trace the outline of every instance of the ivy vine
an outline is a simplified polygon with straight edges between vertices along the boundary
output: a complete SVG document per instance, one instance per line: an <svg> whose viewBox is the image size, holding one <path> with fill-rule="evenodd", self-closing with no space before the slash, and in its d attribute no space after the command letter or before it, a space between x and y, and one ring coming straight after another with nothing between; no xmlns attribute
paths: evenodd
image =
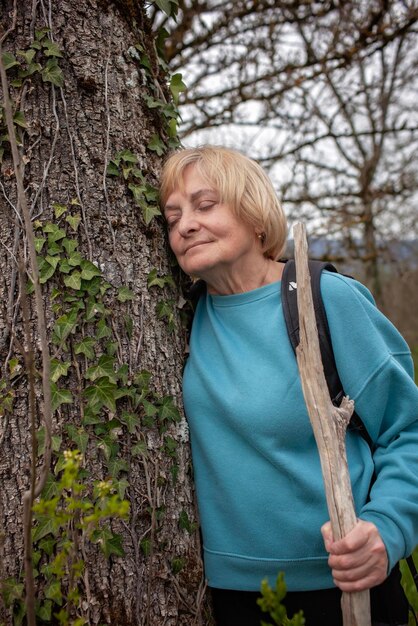
<svg viewBox="0 0 418 626"><path fill-rule="evenodd" d="M84 222L78 199L74 198L69 203L53 202L53 221L37 220L32 223L38 280L52 315L50 374L51 411L60 418L78 413L77 423L65 423L64 432L49 432L44 425L38 428L33 446L37 459L43 458L48 447L52 455L48 476L39 497L32 498L30 558L37 590L33 610L38 624L56 623L75 626L87 624L82 608L83 595L87 587L86 553L99 548L105 558L124 555L122 536L114 527L129 516L128 479L131 458L137 458L146 468L149 458L148 441L152 433L158 433L162 453L170 460L171 481L176 482L178 474L178 443L171 433L170 426L179 422L181 417L172 397L159 395L153 388L151 372L133 370L121 359L122 347L112 322L112 303L116 300L126 308L123 332L128 340L132 337L133 321L128 311L135 294L126 286L117 288L106 280L99 266L83 256L79 249L79 226ZM5 106L0 106L0 162L9 155L9 149L23 146L22 135L29 125L21 109L21 93L28 81L41 80L57 88L64 85L64 75L59 63L64 54L53 39L49 26L39 29L27 49L1 53L1 64L8 77L8 86L13 92L11 125ZM147 148L159 156L179 146L177 132L179 95L186 87L180 74L171 75L167 90L156 79L152 58L139 43L127 52L145 77L148 91L143 100L151 114L156 116L158 131L149 138ZM159 214L157 190L138 166L138 157L127 147L117 152L107 164L107 176L121 178L147 226ZM0 381L0 419L12 414L17 384L30 376L25 356L17 351L6 360ZM3 581L2 594L16 625L22 624L32 611L28 604L28 586L23 576ZM146 513L152 523L139 542L143 557L150 556L158 539L158 528L164 517L165 509L150 497ZM174 298L157 302L156 315L174 329L176 303ZM174 289L171 276L160 276L154 267L147 278L148 289ZM155 5L169 17L178 10L178 0L156 0ZM185 511L180 511L179 528L190 534L197 529ZM105 467L105 474L98 479L96 470L89 469L85 461L87 456ZM177 575L186 564L179 556L171 564L173 575ZM160 69L167 71L161 48L162 33L156 55ZM26 283L26 296L30 298L37 288L36 279ZM34 380L40 375L35 362Z"/></svg>

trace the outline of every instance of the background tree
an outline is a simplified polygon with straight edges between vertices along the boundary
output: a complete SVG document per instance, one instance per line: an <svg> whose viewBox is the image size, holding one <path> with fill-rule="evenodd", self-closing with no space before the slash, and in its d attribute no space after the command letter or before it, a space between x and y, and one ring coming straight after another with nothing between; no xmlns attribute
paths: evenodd
<svg viewBox="0 0 418 626"><path fill-rule="evenodd" d="M389 294L388 264L405 256L417 264L416 242L418 237L416 214L417 192L418 120L415 104L417 92L417 49L416 45L418 6L416 2L376 0L369 2L294 2L290 0L267 0L259 2L229 2L182 0L176 23L166 18L164 25L167 30L166 53L173 71L183 71L188 88L181 101L182 139L187 146L209 141L239 148L262 162L270 171L282 199L291 224L300 219L306 221L311 238L321 238L321 246L312 248L314 254L331 258L341 264L349 260L349 270L353 271L353 259L357 262L354 272L371 287L379 303L394 320L401 320L401 330L418 344L418 329L412 315L407 319L393 308L398 299ZM409 292L411 263L400 292ZM327 235L330 248L324 248ZM399 275L399 262L394 272Z"/></svg>
<svg viewBox="0 0 418 626"><path fill-rule="evenodd" d="M155 188L162 154L175 143L176 98L181 85L175 76L169 81L158 56L143 2L85 0L2 0L1 4L0 215L1 318L0 323L0 483L1 538L0 547L0 623L21 623L178 625L209 623L202 616L203 583L190 477L186 427L178 410L183 343L176 305L178 294L171 278L164 227L158 216Z"/></svg>

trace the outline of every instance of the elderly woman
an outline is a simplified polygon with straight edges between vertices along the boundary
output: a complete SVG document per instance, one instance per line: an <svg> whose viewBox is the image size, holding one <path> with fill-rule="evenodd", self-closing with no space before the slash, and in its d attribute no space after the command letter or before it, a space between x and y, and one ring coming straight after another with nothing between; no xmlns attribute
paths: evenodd
<svg viewBox="0 0 418 626"><path fill-rule="evenodd" d="M358 522L352 531L340 541L333 541L330 531L319 457L302 393L296 360L287 334L281 305L280 284L284 264L278 262L286 242L286 220L270 181L258 164L235 151L210 146L180 151L168 157L162 173L161 203L168 226L170 245L184 273L204 280L207 288L198 303L192 327L189 356L184 373L184 405L190 428L197 497L203 540L205 572L212 594L217 626L258 626L263 615L255 602L264 576L273 584L279 571L284 571L288 592L285 601L290 614L302 608L308 626L337 626L341 624L340 591L355 591L381 585L401 557L409 555L418 541L418 392L412 377L412 361L407 345L389 321L376 308L369 292L356 281L327 271L320 280L339 376L373 440L373 453L359 433L347 433L347 450ZM396 577L387 588L372 599L374 624L407 624L408 607Z"/></svg>

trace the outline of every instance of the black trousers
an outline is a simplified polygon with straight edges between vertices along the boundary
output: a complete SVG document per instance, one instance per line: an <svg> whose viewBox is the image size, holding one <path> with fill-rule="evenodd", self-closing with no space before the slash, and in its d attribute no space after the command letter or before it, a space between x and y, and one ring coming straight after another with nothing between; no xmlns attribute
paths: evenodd
<svg viewBox="0 0 418 626"><path fill-rule="evenodd" d="M341 593L339 588L302 592L288 592L283 601L290 619L298 611L303 610L307 626L342 626L341 602ZM219 589L211 588L216 626L259 626L262 619L267 622L271 622L270 616L262 612L256 601L261 595L257 592L250 592ZM371 589L371 610L373 626L408 626L408 603L400 583L400 572L396 566L386 581L377 587Z"/></svg>

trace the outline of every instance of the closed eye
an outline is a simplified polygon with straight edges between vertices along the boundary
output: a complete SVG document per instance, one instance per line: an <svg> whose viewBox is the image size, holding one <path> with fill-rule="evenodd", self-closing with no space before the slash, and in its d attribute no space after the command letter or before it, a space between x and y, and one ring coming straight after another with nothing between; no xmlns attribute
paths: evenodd
<svg viewBox="0 0 418 626"><path fill-rule="evenodd" d="M199 203L197 207L198 210L203 210L201 211L207 210L213 207L216 203L215 201L206 201Z"/></svg>
<svg viewBox="0 0 418 626"><path fill-rule="evenodd" d="M167 226L169 231L173 229L173 228L177 223L179 221L179 217L175 216L172 217L167 219Z"/></svg>

